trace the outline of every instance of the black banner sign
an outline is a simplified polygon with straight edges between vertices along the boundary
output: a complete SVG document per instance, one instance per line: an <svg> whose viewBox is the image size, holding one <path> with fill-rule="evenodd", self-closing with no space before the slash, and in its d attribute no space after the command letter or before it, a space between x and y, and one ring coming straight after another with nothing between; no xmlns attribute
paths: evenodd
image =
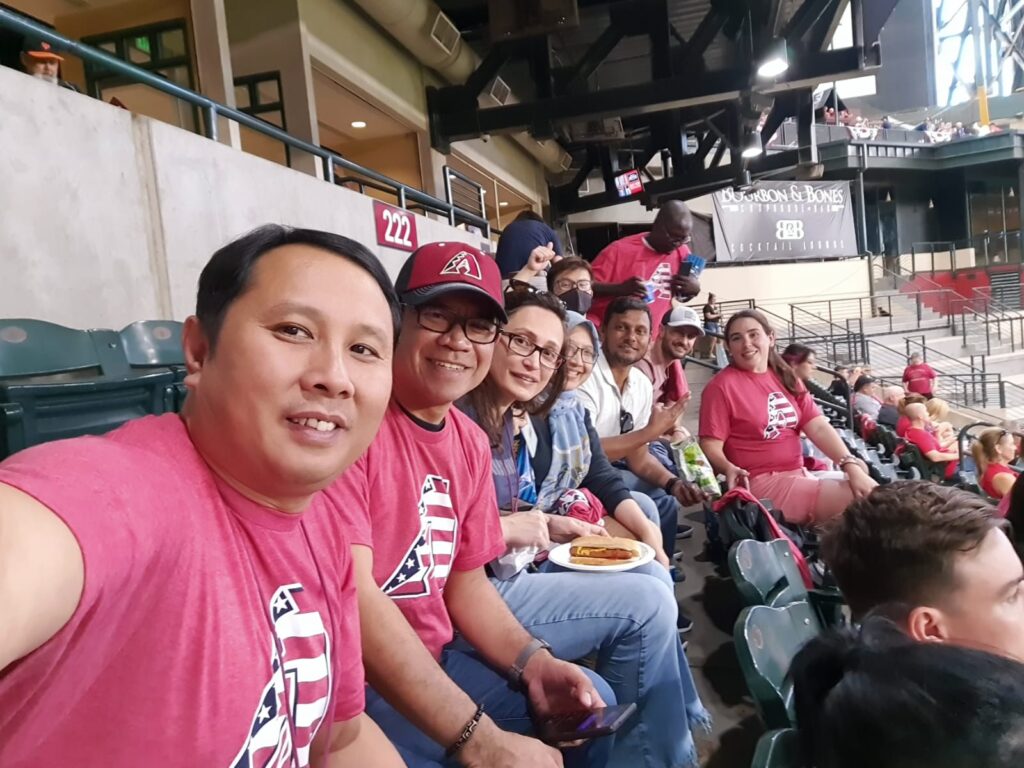
<svg viewBox="0 0 1024 768"><path fill-rule="evenodd" d="M713 193L716 260L721 261L761 261L858 255L849 181L810 182L760 181L750 190L738 191L728 187Z"/></svg>

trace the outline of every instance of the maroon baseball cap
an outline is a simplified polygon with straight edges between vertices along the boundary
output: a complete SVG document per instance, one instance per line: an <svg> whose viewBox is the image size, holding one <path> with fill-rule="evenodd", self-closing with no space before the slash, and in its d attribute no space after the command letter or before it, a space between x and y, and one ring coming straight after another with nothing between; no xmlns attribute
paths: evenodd
<svg viewBox="0 0 1024 768"><path fill-rule="evenodd" d="M409 306L419 306L442 296L459 292L463 293L478 294L490 300L497 317L503 322L507 321L504 305L500 270L493 259L472 246L457 242L437 242L423 245L411 254L401 269L395 283L395 287L401 301Z"/></svg>

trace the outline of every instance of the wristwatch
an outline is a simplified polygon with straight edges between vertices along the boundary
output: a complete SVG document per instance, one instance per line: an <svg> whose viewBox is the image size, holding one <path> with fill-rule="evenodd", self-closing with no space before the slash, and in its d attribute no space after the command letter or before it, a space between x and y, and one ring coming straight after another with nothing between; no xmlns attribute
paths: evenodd
<svg viewBox="0 0 1024 768"><path fill-rule="evenodd" d="M516 691L523 690L523 674L527 664L534 654L541 650L546 650L550 653L552 648L547 642L541 639L535 638L528 643L518 655L508 671L509 686Z"/></svg>
<svg viewBox="0 0 1024 768"><path fill-rule="evenodd" d="M663 489L667 494L671 495L673 492L676 483L681 481L679 477L673 477L664 484Z"/></svg>
<svg viewBox="0 0 1024 768"><path fill-rule="evenodd" d="M847 464L854 463L861 467L863 470L863 462L852 454L848 454L837 462L837 465L840 470L844 470L844 468Z"/></svg>

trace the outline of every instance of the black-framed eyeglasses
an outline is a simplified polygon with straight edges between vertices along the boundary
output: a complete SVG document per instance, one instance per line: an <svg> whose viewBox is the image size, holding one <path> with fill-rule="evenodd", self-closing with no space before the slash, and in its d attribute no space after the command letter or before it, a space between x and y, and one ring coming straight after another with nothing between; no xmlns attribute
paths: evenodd
<svg viewBox="0 0 1024 768"><path fill-rule="evenodd" d="M620 427L620 434L626 434L632 432L635 426L632 414L624 409L620 409L619 423Z"/></svg>
<svg viewBox="0 0 1024 768"><path fill-rule="evenodd" d="M564 354L565 361L569 361L578 356L585 365L593 365L596 360L596 355L594 350L588 348L576 347L571 345L566 347Z"/></svg>
<svg viewBox="0 0 1024 768"><path fill-rule="evenodd" d="M500 332L507 340L509 350L515 354L524 357L528 357L539 351L540 365L550 369L558 369L565 361L561 354L552 350L536 344L527 337L502 330Z"/></svg>
<svg viewBox="0 0 1024 768"><path fill-rule="evenodd" d="M559 278L554 281L554 290L559 294L567 292L575 289L585 292L591 292L593 284L591 279L582 279L574 281L566 278Z"/></svg>
<svg viewBox="0 0 1024 768"><path fill-rule="evenodd" d="M484 317L467 317L441 307L428 305L417 307L408 307L416 313L417 323L420 327L433 333L444 334L449 332L457 325L461 327L466 338L471 342L477 344L490 344L496 340L500 327L497 319Z"/></svg>

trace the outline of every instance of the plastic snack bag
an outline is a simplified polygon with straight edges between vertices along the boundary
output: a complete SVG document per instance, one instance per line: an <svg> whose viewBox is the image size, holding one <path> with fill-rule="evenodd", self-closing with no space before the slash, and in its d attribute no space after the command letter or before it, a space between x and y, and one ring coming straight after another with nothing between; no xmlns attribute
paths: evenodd
<svg viewBox="0 0 1024 768"><path fill-rule="evenodd" d="M688 482L697 484L700 489L713 498L722 497L722 492L714 471L696 439L691 436L671 444L676 464L683 478Z"/></svg>

